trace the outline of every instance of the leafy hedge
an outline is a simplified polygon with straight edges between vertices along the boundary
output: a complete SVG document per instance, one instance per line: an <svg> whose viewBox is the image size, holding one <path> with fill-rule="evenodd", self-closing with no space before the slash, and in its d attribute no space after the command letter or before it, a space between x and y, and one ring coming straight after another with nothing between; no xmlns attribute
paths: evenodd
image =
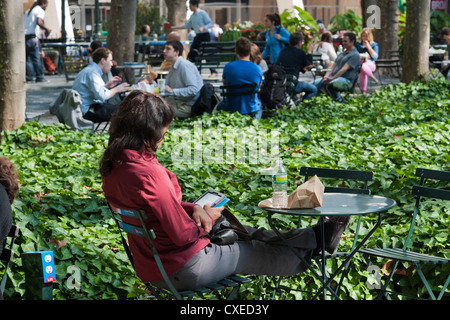
<svg viewBox="0 0 450 320"><path fill-rule="evenodd" d="M413 173L417 167L450 170L450 82L441 80L434 80L427 83L418 83L390 85L369 96L355 96L346 104L335 103L324 97L319 97L296 108L281 112L275 117L258 121L236 114L205 115L194 119L174 122L158 152L158 159L165 166L177 174L186 201L193 200L208 188L224 191L230 198L229 206L244 223L269 228L265 214L256 204L271 195L270 176L263 170L270 166L270 161L279 154L287 165L291 192L301 180L298 172L301 166L312 166L374 171L375 179L370 186L372 193L394 198L398 203L398 207L384 215L382 225L370 239L368 246L389 246L400 247L406 235L412 211L411 187L418 182ZM53 286L54 299L138 299L144 297L145 291L129 264L113 222L104 201L98 169L98 161L107 142L107 134L99 135L68 130L61 125L44 125L31 121L20 128L3 133L0 153L14 162L20 173L21 188L14 206L15 221L23 231L14 248L17 253L39 250L53 250L56 262L57 281ZM413 238L415 250L449 257L449 208L438 210L431 206L429 213L420 219L421 227L417 228ZM378 292L368 289L367 283L369 276L365 262L358 255L352 263L348 278L343 282L342 299L373 299ZM21 299L24 293L24 274L21 268L21 259L16 258L10 270L5 299ZM261 277L257 277L239 293L241 299L269 299L272 293L268 281ZM415 273L408 276L397 275L398 289L423 296ZM308 273L297 277L283 279L282 284L302 289L314 289L319 285ZM450 272L447 266L424 270L437 281ZM284 227L293 227L295 222L278 215L277 223ZM368 216L363 222L362 235L366 232L375 221ZM351 236L341 241L342 250L351 245ZM287 295L288 298L303 298L300 293ZM330 260L326 267L331 267L336 263ZM351 235L355 220L347 233ZM80 282L74 282L80 274ZM302 221L304 227L310 222Z"/></svg>

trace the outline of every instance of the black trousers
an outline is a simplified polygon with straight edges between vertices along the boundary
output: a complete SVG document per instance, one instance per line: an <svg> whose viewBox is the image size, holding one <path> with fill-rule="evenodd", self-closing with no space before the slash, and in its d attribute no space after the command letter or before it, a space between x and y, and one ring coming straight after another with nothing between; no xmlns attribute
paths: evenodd
<svg viewBox="0 0 450 320"><path fill-rule="evenodd" d="M200 43L203 42L207 42L211 41L211 37L209 32L204 32L200 33L197 33L193 40L193 42L190 48L189 52L186 59L194 63L195 63L195 60L198 55L198 51L200 48ZM216 69L214 68L210 68L211 73L217 73Z"/></svg>
<svg viewBox="0 0 450 320"><path fill-rule="evenodd" d="M91 104L91 109L83 116L84 118L93 122L96 123L109 121L111 117L116 110L118 106L113 104L107 103L97 103L92 105ZM94 112L91 111L93 108Z"/></svg>

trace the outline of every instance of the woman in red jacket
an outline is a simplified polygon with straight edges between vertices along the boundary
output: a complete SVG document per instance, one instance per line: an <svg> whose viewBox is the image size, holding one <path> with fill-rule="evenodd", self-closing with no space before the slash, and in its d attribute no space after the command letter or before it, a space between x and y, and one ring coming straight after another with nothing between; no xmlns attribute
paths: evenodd
<svg viewBox="0 0 450 320"><path fill-rule="evenodd" d="M178 290L194 289L220 280L232 274L255 274L289 276L301 272L306 268L290 249L278 241L267 243L259 240L237 241L230 245L217 245L210 242L209 238L205 237L210 231L215 221L220 217L223 207L211 208L208 204L203 207L182 201L182 193L175 174L163 167L157 160L155 155L174 116L173 108L162 98L143 91L132 91L121 103L111 120L109 142L100 163L100 168L105 196L111 207L125 209L143 209L147 216L146 225L154 230L156 236L155 245L169 277ZM128 234L129 245L132 252L137 274L143 281L148 281L159 287L167 288L158 269L147 240L142 237ZM317 227L296 230L295 237L297 253L309 259L318 245L316 239ZM338 219L330 219L326 224L325 235L327 243L332 243L326 247L327 251L335 250L341 234L347 225ZM260 235L267 239L266 235L272 231L248 227L248 231L256 238Z"/></svg>

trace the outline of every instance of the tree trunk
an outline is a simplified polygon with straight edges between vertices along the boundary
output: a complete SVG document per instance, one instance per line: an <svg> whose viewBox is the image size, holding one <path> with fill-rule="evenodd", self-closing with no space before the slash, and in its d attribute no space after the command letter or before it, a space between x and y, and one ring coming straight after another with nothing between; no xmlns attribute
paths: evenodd
<svg viewBox="0 0 450 320"><path fill-rule="evenodd" d="M379 45L379 59L391 59L391 51L399 51L398 35L399 5L399 0L382 0L377 3L380 7L380 29L374 30L374 34L375 40ZM382 69L379 71L390 76L397 74L395 70L389 69Z"/></svg>
<svg viewBox="0 0 450 320"><path fill-rule="evenodd" d="M168 10L167 9L168 14L167 19L169 23L173 26L183 26L186 21L186 15L187 11L186 2L185 0L165 0ZM187 32L184 28L183 30L177 30L180 34L181 35L181 39L187 39Z"/></svg>
<svg viewBox="0 0 450 320"><path fill-rule="evenodd" d="M406 10L406 20L404 42L403 59L402 82L408 83L419 80L425 80L429 72L429 57L428 52L429 46L430 24L430 0L408 0Z"/></svg>
<svg viewBox="0 0 450 320"><path fill-rule="evenodd" d="M113 53L113 60L117 62L118 65L123 65L123 62L134 62L135 46L135 32L137 0L112 0L111 3L110 19L109 24L107 40L107 46ZM128 78L132 82L134 83L134 71L130 69L131 70L126 70Z"/></svg>
<svg viewBox="0 0 450 320"><path fill-rule="evenodd" d="M1 1L0 4L0 97L0 131L13 129L23 124L25 120L26 99L25 78L25 42L23 22L23 5L21 1Z"/></svg>

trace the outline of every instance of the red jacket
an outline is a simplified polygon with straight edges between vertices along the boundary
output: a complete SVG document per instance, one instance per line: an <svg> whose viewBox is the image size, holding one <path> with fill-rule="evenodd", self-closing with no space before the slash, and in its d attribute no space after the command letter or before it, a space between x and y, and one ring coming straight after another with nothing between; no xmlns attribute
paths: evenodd
<svg viewBox="0 0 450 320"><path fill-rule="evenodd" d="M203 228L196 225L192 218L194 204L182 202L182 193L175 174L163 167L157 160L154 155L131 150L124 150L120 158L109 175L102 177L105 196L111 206L123 209L143 209L147 215L146 226L154 230L156 237L154 242L166 271L169 276L179 269L194 255L209 243L209 239L201 236L203 232ZM163 279L153 258L151 250L146 239L128 233L128 239L138 277L145 281L157 281ZM123 221L128 223L139 224L137 219L123 217Z"/></svg>

